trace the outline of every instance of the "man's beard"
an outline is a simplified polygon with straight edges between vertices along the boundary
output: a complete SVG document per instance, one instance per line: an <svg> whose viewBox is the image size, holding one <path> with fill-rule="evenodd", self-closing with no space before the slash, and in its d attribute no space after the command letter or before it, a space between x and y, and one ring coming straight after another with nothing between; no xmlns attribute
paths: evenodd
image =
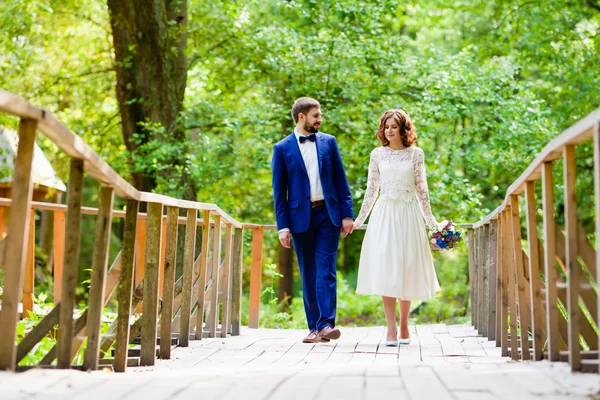
<svg viewBox="0 0 600 400"><path fill-rule="evenodd" d="M314 133L318 132L318 128L315 128L314 125L305 124L304 129L306 131L310 133Z"/></svg>

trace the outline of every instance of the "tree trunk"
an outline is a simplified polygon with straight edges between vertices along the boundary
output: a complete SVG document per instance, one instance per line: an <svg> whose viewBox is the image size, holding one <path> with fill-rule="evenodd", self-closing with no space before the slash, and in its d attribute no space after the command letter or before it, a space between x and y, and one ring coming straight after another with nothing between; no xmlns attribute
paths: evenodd
<svg viewBox="0 0 600 400"><path fill-rule="evenodd" d="M181 143L185 138L185 134L177 119L182 107L187 76L187 60L185 56L187 15L187 0L108 0L116 63L117 85L116 89L121 115L124 141L129 151L134 152L153 139L157 139L156 134L143 128L140 123L159 123L165 130L166 140ZM150 191L157 186L157 176L153 173L136 171L132 174L134 185L138 190ZM187 173L181 175L182 183L186 185L185 197L195 199L196 190ZM175 165L183 165L185 154L178 154L176 159L167 161Z"/></svg>

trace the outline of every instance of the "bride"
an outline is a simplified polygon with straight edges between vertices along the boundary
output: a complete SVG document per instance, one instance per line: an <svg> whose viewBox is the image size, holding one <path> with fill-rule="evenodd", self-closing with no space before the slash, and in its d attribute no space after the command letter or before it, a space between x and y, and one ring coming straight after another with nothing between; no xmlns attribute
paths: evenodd
<svg viewBox="0 0 600 400"><path fill-rule="evenodd" d="M413 124L407 113L399 109L390 109L382 115L376 136L382 145L371 152L367 187L361 210L354 224L354 229L360 227L373 208L361 250L357 287L356 292L360 294L381 295L387 324L386 346L411 343L408 322L411 300L428 300L440 289L423 220L430 229L438 224L431 211L425 168L423 150L415 145L417 137ZM400 337L397 336L396 320L397 300L400 304ZM377 200L380 187L382 192Z"/></svg>

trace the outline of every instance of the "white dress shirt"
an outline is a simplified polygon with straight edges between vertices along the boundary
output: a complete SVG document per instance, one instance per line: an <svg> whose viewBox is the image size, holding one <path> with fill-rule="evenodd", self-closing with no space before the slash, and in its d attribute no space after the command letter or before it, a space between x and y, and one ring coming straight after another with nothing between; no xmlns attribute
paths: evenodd
<svg viewBox="0 0 600 400"><path fill-rule="evenodd" d="M320 200L324 200L324 197L319 172L316 142L310 141L308 140L303 143L300 143L300 137L305 135L303 135L294 130L294 132L308 175L310 183L310 197L312 202Z"/></svg>
<svg viewBox="0 0 600 400"><path fill-rule="evenodd" d="M294 134L296 138L308 175L310 184L310 196L311 202L322 200L324 200L324 198L319 171L317 150L316 146L316 142L310 141L308 140L303 143L300 143L300 137L305 135L301 134L294 130ZM279 233L289 231L288 227L278 231Z"/></svg>

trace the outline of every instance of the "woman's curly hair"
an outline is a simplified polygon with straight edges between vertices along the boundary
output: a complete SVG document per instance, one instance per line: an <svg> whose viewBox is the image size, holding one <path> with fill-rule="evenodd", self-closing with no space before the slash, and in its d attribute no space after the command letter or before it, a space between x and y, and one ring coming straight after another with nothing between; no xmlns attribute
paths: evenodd
<svg viewBox="0 0 600 400"><path fill-rule="evenodd" d="M412 121L407 113L400 109L391 109L384 112L380 119L380 123L376 133L377 139L381 142L383 146L388 146L389 142L385 135L385 123L390 118L394 118L394 119L398 125L402 143L404 147L408 147L414 144L418 138Z"/></svg>

